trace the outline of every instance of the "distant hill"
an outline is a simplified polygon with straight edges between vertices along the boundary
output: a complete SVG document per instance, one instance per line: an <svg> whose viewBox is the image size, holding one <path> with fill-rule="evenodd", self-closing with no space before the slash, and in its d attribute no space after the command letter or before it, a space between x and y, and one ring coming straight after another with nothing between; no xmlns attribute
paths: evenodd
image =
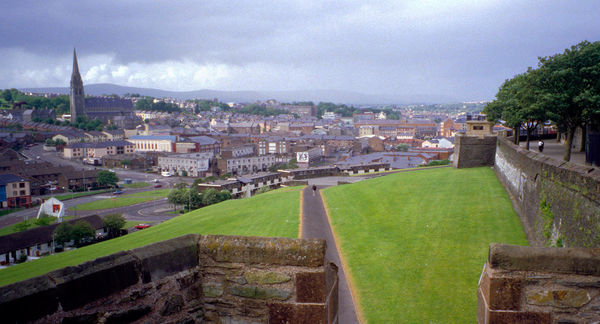
<svg viewBox="0 0 600 324"><path fill-rule="evenodd" d="M158 89L130 87L111 84L91 84L85 86L85 93L92 95L114 94L121 95L128 93L136 93L143 96L160 97L168 97L180 99L210 99L217 98L223 102L239 102L246 103L274 99L280 102L307 101L320 102L330 102L357 105L386 104L412 104L421 103L426 104L439 103L462 102L459 99L447 96L437 95L409 95L387 96L372 95L349 91L335 90L309 90L287 91L230 91L210 90L180 91L171 91ZM21 91L32 92L47 92L65 94L69 93L69 87L60 87L52 88L22 88Z"/></svg>

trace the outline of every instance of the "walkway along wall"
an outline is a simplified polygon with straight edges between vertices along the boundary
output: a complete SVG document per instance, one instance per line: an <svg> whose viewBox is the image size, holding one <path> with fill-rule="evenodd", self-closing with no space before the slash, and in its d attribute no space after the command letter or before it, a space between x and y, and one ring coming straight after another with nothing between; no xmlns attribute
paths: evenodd
<svg viewBox="0 0 600 324"><path fill-rule="evenodd" d="M133 322L152 323L337 323L338 293L337 267L325 259L326 241L319 239L299 239L223 236L203 236L192 234L128 251L120 252L73 267L68 267L34 278L0 288L0 312L3 322L10 323L31 321L39 323L126 323Z"/></svg>
<svg viewBox="0 0 600 324"><path fill-rule="evenodd" d="M570 248L528 247L492 244L489 251L489 258L480 277L478 288L478 323L504 323L508 324L523 323L549 324L554 323L600 323L600 248Z"/></svg>
<svg viewBox="0 0 600 324"><path fill-rule="evenodd" d="M542 246L546 245L557 246L600 247L600 170L590 167L585 167L547 157L521 148L510 143L508 139L499 137L495 157L495 167L498 178L512 197L513 205L520 217L530 243L535 246Z"/></svg>

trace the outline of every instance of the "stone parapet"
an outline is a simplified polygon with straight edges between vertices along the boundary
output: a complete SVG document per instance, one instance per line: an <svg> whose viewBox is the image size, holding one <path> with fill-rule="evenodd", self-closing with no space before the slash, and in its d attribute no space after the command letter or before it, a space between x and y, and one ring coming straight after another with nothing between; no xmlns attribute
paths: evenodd
<svg viewBox="0 0 600 324"><path fill-rule="evenodd" d="M554 159L538 153L526 150L511 143L506 138L499 138L496 152L495 165L496 174L511 197L515 210L519 215L530 244L536 246L600 247L600 171L596 168L576 165L568 162Z"/></svg>
<svg viewBox="0 0 600 324"><path fill-rule="evenodd" d="M297 239L227 236L204 236L192 234L104 257L73 267L66 267L41 276L0 288L0 312L7 323L19 322L58 323L120 323L124 322L185 323L337 323L338 291L337 267L325 259L326 241L317 239Z"/></svg>
<svg viewBox="0 0 600 324"><path fill-rule="evenodd" d="M489 258L480 277L478 288L478 323L592 323L600 321L600 249L570 248L542 248L492 244L490 248Z"/></svg>
<svg viewBox="0 0 600 324"><path fill-rule="evenodd" d="M494 159L496 148L496 141L497 137L492 135L483 135L477 136L460 134L455 137L455 150L453 162L453 166L457 168L466 168L486 166L490 166L494 165Z"/></svg>

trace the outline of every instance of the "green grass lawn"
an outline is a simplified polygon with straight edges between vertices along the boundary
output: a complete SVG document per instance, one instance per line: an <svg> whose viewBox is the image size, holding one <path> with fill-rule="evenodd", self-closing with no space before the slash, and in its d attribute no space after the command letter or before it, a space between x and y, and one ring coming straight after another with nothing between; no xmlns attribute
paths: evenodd
<svg viewBox="0 0 600 324"><path fill-rule="evenodd" d="M83 192L69 193L53 196L55 198L59 200L64 200L81 197L93 195L108 192L113 190L111 189L103 189L99 190Z"/></svg>
<svg viewBox="0 0 600 324"><path fill-rule="evenodd" d="M479 276L487 257L489 243L494 242L528 245L518 217L513 210L508 196L491 169L486 167L469 169L442 168L400 173L352 184L330 188L323 190L333 226L338 237L342 252L350 272L364 318L368 323L472 323L476 321L477 305L476 291Z"/></svg>
<svg viewBox="0 0 600 324"><path fill-rule="evenodd" d="M1 228L0 229L0 236L2 236L14 233L19 232L19 224L20 224L24 222L20 222L15 224L14 224ZM36 224L35 223L36 217L27 221L30 225L27 229L31 229L41 226ZM62 218L64 219L62 220L69 220L75 217L73 216L66 216ZM50 217L51 221L49 225L55 223L57 219L53 217Z"/></svg>
<svg viewBox="0 0 600 324"><path fill-rule="evenodd" d="M14 212L22 210L24 208L6 208L8 209L0 210L0 217L9 214L14 213Z"/></svg>
<svg viewBox="0 0 600 324"><path fill-rule="evenodd" d="M136 183L126 184L120 184L121 187L126 188L142 188L149 187L150 185L149 183L145 182L134 182Z"/></svg>
<svg viewBox="0 0 600 324"><path fill-rule="evenodd" d="M129 234L119 238L88 246L75 250L53 255L0 270L0 286L44 274L55 269L79 264L83 262L120 251L138 247L191 233L257 236L286 237L293 238L298 237L299 215L299 198L301 186L294 189L281 192L273 191L273 193L259 195L246 199L230 200L193 211L152 227Z"/></svg>
<svg viewBox="0 0 600 324"><path fill-rule="evenodd" d="M157 190L148 191L131 194L126 194L119 196L116 195L112 198L108 198L77 205L69 208L70 210L85 211L97 210L109 208L114 208L128 206L149 201L160 199L168 196L170 189L161 189Z"/></svg>

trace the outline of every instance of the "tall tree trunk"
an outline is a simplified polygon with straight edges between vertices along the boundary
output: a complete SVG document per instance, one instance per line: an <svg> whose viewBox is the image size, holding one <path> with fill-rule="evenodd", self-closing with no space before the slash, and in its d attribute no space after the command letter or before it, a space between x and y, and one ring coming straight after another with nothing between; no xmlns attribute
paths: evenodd
<svg viewBox="0 0 600 324"><path fill-rule="evenodd" d="M519 144L519 128L514 128L514 144L518 146Z"/></svg>
<svg viewBox="0 0 600 324"><path fill-rule="evenodd" d="M557 131L557 135L556 139L557 143L560 143L561 141L561 132Z"/></svg>
<svg viewBox="0 0 600 324"><path fill-rule="evenodd" d="M526 150L529 150L530 146L530 131L531 133L529 126L527 127L526 144Z"/></svg>
<svg viewBox="0 0 600 324"><path fill-rule="evenodd" d="M575 131L576 127L569 127L568 129L566 141L566 145L565 152L563 158L564 161L570 161L571 153L571 149L573 141Z"/></svg>

